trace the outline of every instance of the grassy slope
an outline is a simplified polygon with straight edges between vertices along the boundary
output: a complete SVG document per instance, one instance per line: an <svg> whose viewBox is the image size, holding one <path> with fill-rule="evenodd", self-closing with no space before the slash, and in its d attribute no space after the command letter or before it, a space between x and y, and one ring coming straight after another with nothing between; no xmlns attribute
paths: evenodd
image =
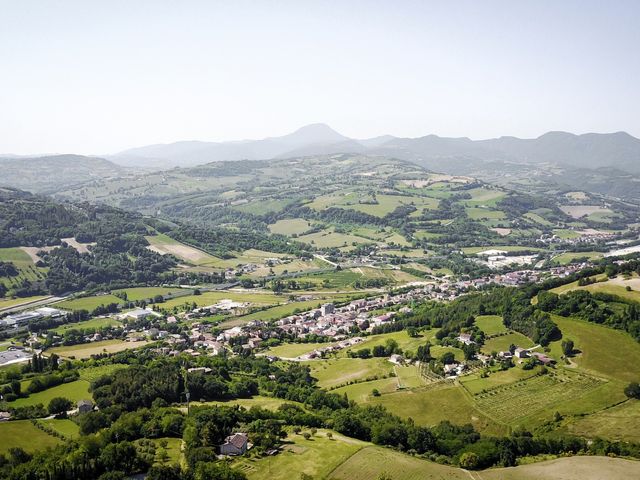
<svg viewBox="0 0 640 480"><path fill-rule="evenodd" d="M28 452L33 452L55 446L61 443L61 440L46 433L36 427L28 420L17 420L19 421L0 422L0 454L6 454L10 448L18 447L23 449Z"/></svg>
<svg viewBox="0 0 640 480"><path fill-rule="evenodd" d="M92 296L63 301L53 305L53 307L70 310L86 310L91 311L102 305L107 305L112 303L123 304L123 300L113 295L99 295L95 296Z"/></svg>
<svg viewBox="0 0 640 480"><path fill-rule="evenodd" d="M92 399L91 394L89 392L89 382L84 380L78 380L73 382L62 384L37 393L32 394L25 398L20 398L8 404L13 407L20 407L34 405L41 403L46 407L51 399L57 397L64 397L76 402L82 399Z"/></svg>
<svg viewBox="0 0 640 480"><path fill-rule="evenodd" d="M48 350L47 353L55 353L62 357L70 357L72 356L78 359L88 358L92 355L103 353L113 353L125 350L138 348L147 344L148 342L143 341L135 342L126 342L122 340L103 340L105 341L94 342L86 344L81 344L69 346L54 347Z"/></svg>

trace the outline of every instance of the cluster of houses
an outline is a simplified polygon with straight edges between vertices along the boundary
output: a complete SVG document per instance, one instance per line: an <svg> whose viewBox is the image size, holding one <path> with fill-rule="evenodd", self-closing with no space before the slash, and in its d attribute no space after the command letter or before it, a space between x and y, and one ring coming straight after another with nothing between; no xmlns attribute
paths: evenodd
<svg viewBox="0 0 640 480"><path fill-rule="evenodd" d="M544 365L551 365L555 363L554 359L542 353L534 351L533 350L521 347L516 347L514 351L512 352L508 350L499 352L498 357L506 360L515 358L520 360L530 358L534 358L539 362Z"/></svg>

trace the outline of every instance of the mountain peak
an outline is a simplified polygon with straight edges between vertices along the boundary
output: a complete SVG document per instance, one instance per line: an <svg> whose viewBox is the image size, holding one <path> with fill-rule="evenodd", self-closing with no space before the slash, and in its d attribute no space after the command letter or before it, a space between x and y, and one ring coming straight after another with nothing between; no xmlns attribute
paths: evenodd
<svg viewBox="0 0 640 480"><path fill-rule="evenodd" d="M349 140L349 138L342 135L334 130L325 123L314 123L302 127L292 133L278 138L281 140L294 143L306 144L335 143Z"/></svg>

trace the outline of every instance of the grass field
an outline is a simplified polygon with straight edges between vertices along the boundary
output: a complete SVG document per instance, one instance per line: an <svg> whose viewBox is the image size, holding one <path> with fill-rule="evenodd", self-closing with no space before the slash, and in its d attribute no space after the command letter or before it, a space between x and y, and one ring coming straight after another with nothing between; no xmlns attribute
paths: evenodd
<svg viewBox="0 0 640 480"><path fill-rule="evenodd" d="M318 348L325 347L332 344L328 343L287 343L270 348L266 353L284 358L294 358L310 352Z"/></svg>
<svg viewBox="0 0 640 480"><path fill-rule="evenodd" d="M462 248L463 253L469 255L473 255L487 251L492 250L497 250L510 252L531 251L537 252L542 250L540 248L534 247L527 247L515 245L500 245L498 246L490 246L472 247L468 247Z"/></svg>
<svg viewBox="0 0 640 480"><path fill-rule="evenodd" d="M599 259L603 257L603 253L599 252L568 252L556 256L552 258L553 263L561 265L566 265L571 263L579 259L586 259L590 261Z"/></svg>
<svg viewBox="0 0 640 480"><path fill-rule="evenodd" d="M490 220L506 220L506 214L502 211L498 210L494 210L486 208L476 207L467 207L465 210L468 217L473 220L481 220L485 219Z"/></svg>
<svg viewBox="0 0 640 480"><path fill-rule="evenodd" d="M226 401L196 402L191 402L191 406L205 405L228 406L239 406L248 409L254 407L258 407L270 410L275 410L280 406L286 403L297 403L295 402L287 401L283 399L263 396L256 396L246 399L237 399Z"/></svg>
<svg viewBox="0 0 640 480"><path fill-rule="evenodd" d="M625 332L580 320L552 315L553 319L561 330L564 338L574 339L576 349L582 352L572 358L573 362L583 370L594 374L623 382L638 381L637 369L629 367L640 365L640 344L634 340ZM561 341L551 342L551 352L554 357L559 358L561 354Z"/></svg>
<svg viewBox="0 0 640 480"><path fill-rule="evenodd" d="M636 276L625 278L621 276L606 280L605 275L600 275L595 278L603 281L598 281L592 284L584 286L579 286L577 281L551 290L552 292L560 294L575 290L586 290L595 293L597 292L615 295L625 299L640 302L640 278ZM627 290L628 286L631 290Z"/></svg>
<svg viewBox="0 0 640 480"><path fill-rule="evenodd" d="M382 474L386 474L391 480L470 480L470 475L460 469L430 462L395 451L391 449L374 446L369 446L361 449L336 468L327 478L338 480L370 480L378 478Z"/></svg>
<svg viewBox="0 0 640 480"><path fill-rule="evenodd" d="M311 375L319 380L319 386L326 388L331 388L351 381L362 380L369 378L388 376L393 370L393 364L384 358L358 359L354 358L341 358L335 359L314 361L307 363L311 368Z"/></svg>
<svg viewBox="0 0 640 480"><path fill-rule="evenodd" d="M223 299L230 299L238 302L265 305L274 305L285 301L285 297L279 297L269 292L247 292L225 291L216 291L212 292L204 292L200 295L192 295L180 297L168 300L161 304L161 308L170 309L174 307L179 307L187 303L191 304L196 303L199 307L212 305L217 303Z"/></svg>
<svg viewBox="0 0 640 480"><path fill-rule="evenodd" d="M489 418L473 405L461 386L447 384L436 387L400 391L395 393L384 394L379 397L369 397L368 403L384 405L390 412L404 418L412 418L417 424L426 426L435 425L444 420L448 420L456 424L462 424L471 423L479 431L489 434L502 434L506 429Z"/></svg>
<svg viewBox="0 0 640 480"><path fill-rule="evenodd" d="M145 236L150 245L148 248L160 254L171 254L189 264L196 265L206 265L215 262L219 259L201 250L184 244L164 234L160 234L152 236Z"/></svg>
<svg viewBox="0 0 640 480"><path fill-rule="evenodd" d="M44 273L46 269L36 267L32 258L24 251L19 248L0 248L0 261L12 263L18 271L18 275L13 277L0 277L0 283L3 283L10 291L13 285L17 286L24 280L34 281L40 278L44 278Z"/></svg>
<svg viewBox="0 0 640 480"><path fill-rule="evenodd" d="M115 371L127 368L127 366L122 364L108 364L99 366L83 368L79 370L80 379L85 380L91 382L100 377L105 375L109 375L115 372Z"/></svg>
<svg viewBox="0 0 640 480"><path fill-rule="evenodd" d="M273 233L290 236L294 234L298 235L303 233L311 228L311 223L306 220L299 218L293 219L286 219L278 220L276 223L269 225L269 230Z"/></svg>
<svg viewBox="0 0 640 480"><path fill-rule="evenodd" d="M481 348L482 352L489 354L494 351L497 352L508 350L511 344L515 345L519 347L528 348L534 346L533 342L526 336L517 332L513 332L506 335L496 337L486 340L484 345Z"/></svg>
<svg viewBox="0 0 640 480"><path fill-rule="evenodd" d="M91 357L91 355L95 355L103 353L115 353L125 350L138 348L150 343L145 341L130 342L115 340L107 340L96 342L66 346L55 347L47 350L47 353L55 353L61 357L73 357L77 359L82 359Z"/></svg>
<svg viewBox="0 0 640 480"><path fill-rule="evenodd" d="M292 478L299 478L302 473L309 475L316 479L326 478L331 472L361 448L369 444L364 442L346 437L334 432L331 440L326 437L327 430L319 429L317 433L307 441L300 435L291 434L286 439L288 443L284 448L283 452L275 456L262 459L240 458L234 461L234 466L245 474L249 480L292 480Z"/></svg>
<svg viewBox="0 0 640 480"><path fill-rule="evenodd" d="M46 433L36 427L28 420L19 420L15 421L0 422L0 454L6 454L10 448L19 447L30 453L52 447L62 443L63 441Z"/></svg>
<svg viewBox="0 0 640 480"><path fill-rule="evenodd" d="M578 418L568 424L568 429L571 434L582 436L589 438L600 437L615 441L619 441L640 442L640 400L629 400L621 404L590 415Z"/></svg>
<svg viewBox="0 0 640 480"><path fill-rule="evenodd" d="M37 421L51 428L64 436L68 439L73 439L79 437L80 435L79 427L76 423L69 419L43 419Z"/></svg>
<svg viewBox="0 0 640 480"><path fill-rule="evenodd" d="M527 371L518 366L517 366L504 371L498 371L490 373L488 377L481 378L479 374L472 374L461 377L459 381L471 394L477 394L485 390L513 383L513 382L534 376L537 372L534 370Z"/></svg>
<svg viewBox="0 0 640 480"><path fill-rule="evenodd" d="M129 301L145 300L150 299L157 295L162 295L164 296L181 292L185 292L185 290L179 288L157 287L137 287L135 288L131 288L118 290L114 290L113 293L126 293Z"/></svg>
<svg viewBox="0 0 640 480"><path fill-rule="evenodd" d="M507 329L504 325L503 320L501 316L491 315L477 316L474 323L487 335L492 335L507 332Z"/></svg>
<svg viewBox="0 0 640 480"><path fill-rule="evenodd" d="M318 248L331 248L350 247L354 244L377 243L354 235L335 232L334 228L329 228L311 234L299 236L296 240L313 245Z"/></svg>
<svg viewBox="0 0 640 480"><path fill-rule="evenodd" d="M39 403L43 404L46 408L49 402L52 398L59 397L67 398L74 402L84 399L92 399L91 394L89 392L89 382L82 380L77 380L72 382L59 385L40 392L32 394L25 398L20 398L7 404L13 407L21 407L35 405Z"/></svg>
<svg viewBox="0 0 640 480"><path fill-rule="evenodd" d="M95 296L91 296L62 301L54 304L53 307L69 310L85 310L92 311L96 308L102 305L107 305L112 303L119 304L124 304L125 302L121 299L113 295L97 295Z"/></svg>
<svg viewBox="0 0 640 480"><path fill-rule="evenodd" d="M432 329L420 332L418 337L410 337L406 331L401 331L384 334L372 335L365 338L365 341L342 351L337 355L340 357L345 357L350 350L359 350L365 348L371 349L375 346L380 345L384 345L389 340L393 340L397 342L399 347L404 351L416 351L418 346L426 344L429 341L433 342L437 329Z"/></svg>
<svg viewBox="0 0 640 480"><path fill-rule="evenodd" d="M80 322L74 323L70 323L62 325L51 330L59 334L69 330L76 329L80 330L93 329L98 329L113 326L119 325L122 323L114 318L109 317L105 318L95 318Z"/></svg>

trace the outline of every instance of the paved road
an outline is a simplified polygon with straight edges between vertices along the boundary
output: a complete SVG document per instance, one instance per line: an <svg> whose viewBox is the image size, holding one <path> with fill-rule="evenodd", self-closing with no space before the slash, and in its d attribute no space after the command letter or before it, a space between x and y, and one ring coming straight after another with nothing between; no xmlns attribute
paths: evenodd
<svg viewBox="0 0 640 480"><path fill-rule="evenodd" d="M0 314L12 313L21 311L26 309L33 308L41 306L46 305L66 299L68 297L59 297L51 296L42 299L23 303L2 309L0 309Z"/></svg>

